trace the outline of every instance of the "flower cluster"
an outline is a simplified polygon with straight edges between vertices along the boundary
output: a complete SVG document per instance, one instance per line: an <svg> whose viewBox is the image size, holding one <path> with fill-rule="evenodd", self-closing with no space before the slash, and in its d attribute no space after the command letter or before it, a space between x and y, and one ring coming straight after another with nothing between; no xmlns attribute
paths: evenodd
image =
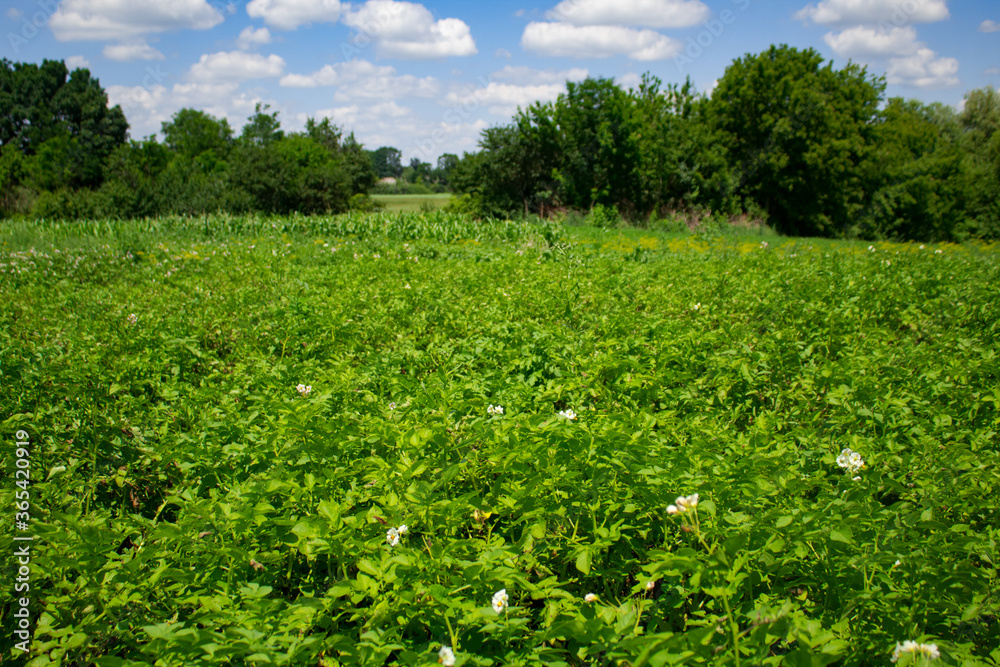
<svg viewBox="0 0 1000 667"><path fill-rule="evenodd" d="M699 494L696 493L686 497L682 496L677 498L675 502L676 504L669 505L667 508L667 513L672 515L684 513L697 507L699 498Z"/></svg>
<svg viewBox="0 0 1000 667"><path fill-rule="evenodd" d="M309 395L312 389L311 385L298 384L296 388L298 392L301 396L305 397Z"/></svg>
<svg viewBox="0 0 1000 667"><path fill-rule="evenodd" d="M860 454L848 448L844 448L836 460L839 467L844 468L849 474L855 474L864 467L865 463Z"/></svg>
<svg viewBox="0 0 1000 667"><path fill-rule="evenodd" d="M408 532L408 527L404 524L396 528L391 528L387 531L386 540L390 547L396 547L400 542L400 538Z"/></svg>
<svg viewBox="0 0 1000 667"><path fill-rule="evenodd" d="M940 652L935 644L921 644L908 639L901 644L897 643L892 657L891 662L896 663L903 654L911 654L917 656L925 657L931 660L940 658Z"/></svg>
<svg viewBox="0 0 1000 667"><path fill-rule="evenodd" d="M598 600L598 596L596 594L592 593L588 593L587 595L586 593L584 600L588 603L592 603Z"/></svg>
<svg viewBox="0 0 1000 667"><path fill-rule="evenodd" d="M559 412L558 416L569 420L573 420L577 418L577 414L571 409L567 409Z"/></svg>
<svg viewBox="0 0 1000 667"><path fill-rule="evenodd" d="M492 416L499 415L503 415L504 411L503 407L498 405L496 406L490 404L487 409L487 413Z"/></svg>
<svg viewBox="0 0 1000 667"><path fill-rule="evenodd" d="M509 602L509 597L505 589L502 589L493 595L491 602L493 608L499 615L507 610Z"/></svg>
<svg viewBox="0 0 1000 667"><path fill-rule="evenodd" d="M132 313L127 318L127 322L131 325L136 325L138 321L138 318L136 314Z"/></svg>
<svg viewBox="0 0 1000 667"><path fill-rule="evenodd" d="M454 652L450 646L442 646L439 652L439 658L438 662L446 667L453 667L456 663L456 658Z"/></svg>

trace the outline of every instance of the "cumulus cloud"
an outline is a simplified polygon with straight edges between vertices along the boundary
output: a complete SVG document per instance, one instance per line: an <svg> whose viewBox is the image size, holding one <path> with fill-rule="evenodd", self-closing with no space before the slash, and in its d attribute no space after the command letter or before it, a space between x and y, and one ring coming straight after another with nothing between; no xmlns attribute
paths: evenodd
<svg viewBox="0 0 1000 667"><path fill-rule="evenodd" d="M272 37L268 28L262 27L255 30L251 25L243 29L237 39L237 45L240 49L245 51L261 45L271 44Z"/></svg>
<svg viewBox="0 0 1000 667"><path fill-rule="evenodd" d="M282 30L293 30L304 24L331 22L336 22L340 17L345 5L337 0L252 0L247 6L247 12L250 17L263 19L269 26Z"/></svg>
<svg viewBox="0 0 1000 667"><path fill-rule="evenodd" d="M104 57L114 61L129 62L139 60L163 60L165 57L161 52L144 42L135 42L126 44L108 45L103 48L102 53Z"/></svg>
<svg viewBox="0 0 1000 667"><path fill-rule="evenodd" d="M817 4L810 4L798 12L794 17L804 21L824 25L843 25L888 22L898 26L914 23L930 23L948 19L950 15L947 5L947 0L823 0Z"/></svg>
<svg viewBox="0 0 1000 667"><path fill-rule="evenodd" d="M837 55L846 58L858 58L882 56L898 56L916 53L920 48L915 27L893 27L887 30L865 26L856 26L837 33L828 33L824 39Z"/></svg>
<svg viewBox="0 0 1000 667"><path fill-rule="evenodd" d="M429 10L421 4L391 0L370 0L356 10L348 11L343 18L343 23L357 30L359 35L355 42L374 39L379 56L413 60L474 55L478 52L468 25L459 19L451 18L436 20Z"/></svg>
<svg viewBox="0 0 1000 667"><path fill-rule="evenodd" d="M176 112L183 108L195 108L221 119L225 118L237 133L253 113L258 102L268 103L277 108L276 100L263 99L259 96L239 92L239 83L228 82L224 83L179 83L169 87L160 84L133 86L110 86L106 87L110 105L121 105L129 124L132 137L145 136L158 133L164 121L169 121ZM281 116L283 126L285 117Z"/></svg>
<svg viewBox="0 0 1000 667"><path fill-rule="evenodd" d="M338 90L335 99L349 101L353 99L371 100L376 99L387 100L393 98L412 96L428 98L434 97L439 92L439 83L432 77L419 78L412 75L399 75L394 67L374 65L370 61L357 60L328 65L308 75L290 74L280 79L280 85L285 87L306 88L337 86Z"/></svg>
<svg viewBox="0 0 1000 667"><path fill-rule="evenodd" d="M891 58L887 75L887 81L891 84L908 85L923 88L945 88L960 85L960 79L956 76L959 68L959 61L954 58L939 57L937 53L928 48L920 48L914 55L903 57Z"/></svg>
<svg viewBox="0 0 1000 667"><path fill-rule="evenodd" d="M244 52L234 51L202 55L199 61L192 66L188 74L189 81L203 83L238 82L252 79L276 77L283 74L285 62L280 56L272 55L265 57L258 54L249 54Z"/></svg>
<svg viewBox="0 0 1000 667"><path fill-rule="evenodd" d="M70 71L80 68L88 68L90 65L88 59L81 55L75 55L66 58L64 62Z"/></svg>
<svg viewBox="0 0 1000 667"><path fill-rule="evenodd" d="M546 14L548 19L580 26L615 25L655 28L677 28L695 25L710 18L711 10L701 0L564 0Z"/></svg>
<svg viewBox="0 0 1000 667"><path fill-rule="evenodd" d="M184 29L210 29L223 21L223 15L204 0L170 0L166 2L136 2L132 0L63 0L48 22L56 39L60 41L125 39L145 34Z"/></svg>
<svg viewBox="0 0 1000 667"><path fill-rule="evenodd" d="M992 20L984 20L979 27L979 31L985 33L991 33L1000 31L1000 23Z"/></svg>
<svg viewBox="0 0 1000 667"><path fill-rule="evenodd" d="M617 55L626 55L634 60L645 61L661 60L673 57L682 50L682 43L652 30L640 30L619 26L577 26L566 23L532 22L524 30L521 43L525 49L542 55L585 58L599 58Z"/></svg>

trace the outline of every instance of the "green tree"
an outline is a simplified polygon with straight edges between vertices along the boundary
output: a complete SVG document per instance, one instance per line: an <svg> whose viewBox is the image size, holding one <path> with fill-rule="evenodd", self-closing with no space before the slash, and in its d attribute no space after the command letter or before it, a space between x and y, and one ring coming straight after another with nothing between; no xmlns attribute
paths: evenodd
<svg viewBox="0 0 1000 667"><path fill-rule="evenodd" d="M728 154L737 182L737 194L766 211L773 227L781 233L808 236L832 236L846 233L864 201L864 186L859 166L865 159L884 86L884 79L870 77L865 69L852 63L838 71L814 49L800 50L782 44L757 55L746 55L730 65L714 90L709 107L710 120Z"/></svg>
<svg viewBox="0 0 1000 667"><path fill-rule="evenodd" d="M640 195L638 167L639 163L639 149L636 139L639 129L634 122L629 95L610 78L588 79L580 83L568 82L566 93L560 95L553 108L552 120L559 130L561 159L558 171L561 195L565 203L578 208L589 208L595 204L617 207L625 213L635 212Z"/></svg>
<svg viewBox="0 0 1000 667"><path fill-rule="evenodd" d="M70 73L63 62L46 60L40 65L29 63L13 63L3 58L0 62L0 146L15 146L31 159L43 152L43 147L50 142L44 156L29 170L36 178L39 186L52 184L56 187L94 187L101 183L103 160L127 140L128 124L119 106L109 108L107 94L86 68L77 68ZM48 169L55 169L57 173L49 173Z"/></svg>
<svg viewBox="0 0 1000 667"><path fill-rule="evenodd" d="M643 214L661 214L668 210L705 207L720 211L731 208L729 197L731 186L724 153L718 146L704 117L707 104L705 99L696 95L689 79L682 86L670 85L664 90L659 79L647 74L632 95L632 99L638 156L639 193L636 204Z"/></svg>
<svg viewBox="0 0 1000 667"><path fill-rule="evenodd" d="M162 122L162 132L165 137L165 145L182 159L196 163L209 172L224 169L233 141L233 131L226 118L218 119L203 111L186 108L176 112L169 121Z"/></svg>
<svg viewBox="0 0 1000 667"><path fill-rule="evenodd" d="M248 118L248 122L244 127L241 134L241 139L244 143L261 147L265 147L278 140L284 136L284 132L280 129L279 112L267 113L271 106L258 102L255 107L255 113Z"/></svg>
<svg viewBox="0 0 1000 667"><path fill-rule="evenodd" d="M1000 238L1000 92L988 87L972 91L966 96L964 108L959 118L963 131L961 142L964 156L965 174L965 189L967 200L965 235L991 239Z"/></svg>
<svg viewBox="0 0 1000 667"><path fill-rule="evenodd" d="M403 170L402 163L402 153L398 149L391 147L381 147L370 153L373 167L379 179L388 177L401 178Z"/></svg>
<svg viewBox="0 0 1000 667"><path fill-rule="evenodd" d="M939 241L950 240L960 235L964 216L962 155L958 143L960 129L955 112L941 104L925 105L918 101L892 98L880 114L874 129L872 152L867 166L871 201L857 221L857 233L864 237Z"/></svg>

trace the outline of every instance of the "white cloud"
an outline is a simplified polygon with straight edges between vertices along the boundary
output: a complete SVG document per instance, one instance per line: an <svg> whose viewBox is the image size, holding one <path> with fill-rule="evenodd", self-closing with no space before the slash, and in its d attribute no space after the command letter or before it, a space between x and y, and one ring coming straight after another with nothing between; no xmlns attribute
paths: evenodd
<svg viewBox="0 0 1000 667"><path fill-rule="evenodd" d="M223 16L205 0L169 0L162 2L137 2L133 0L62 0L57 11L50 17L49 25L56 39L60 41L125 39L145 34L184 29L209 29L223 21Z"/></svg>
<svg viewBox="0 0 1000 667"><path fill-rule="evenodd" d="M1000 68L989 68L984 71L984 74L988 76L1000 76Z"/></svg>
<svg viewBox="0 0 1000 667"><path fill-rule="evenodd" d="M78 68L88 68L90 65L88 59L81 55L75 55L66 58L64 62L69 70L74 70Z"/></svg>
<svg viewBox="0 0 1000 667"><path fill-rule="evenodd" d="M525 108L534 102L547 102L555 100L565 89L565 83L520 85L492 82L486 86L477 89L449 93L446 99L448 104L469 111L484 107L494 114L510 117L520 108Z"/></svg>
<svg viewBox="0 0 1000 667"><path fill-rule="evenodd" d="M891 59L887 73L887 81L891 84L907 85L922 88L944 88L958 86L960 81L957 75L959 67L959 61L954 58L938 57L937 53L928 48L921 48L913 55Z"/></svg>
<svg viewBox="0 0 1000 667"><path fill-rule="evenodd" d="M159 85L129 87L112 85L106 88L111 106L117 104L122 107L130 126L130 133L134 138L158 133L164 121L169 121L175 112L183 108L195 108L221 119L226 118L237 134L249 116L253 114L257 102L262 101L275 104L274 100L263 100L258 96L238 92L239 84L232 82L222 83L190 83L176 84L169 88Z"/></svg>
<svg viewBox="0 0 1000 667"><path fill-rule="evenodd" d="M524 49L544 55L585 58L599 58L617 55L626 55L635 60L644 61L661 60L673 57L682 50L682 43L652 30L639 30L618 26L576 26L565 23L531 22L524 30L521 43Z"/></svg>
<svg viewBox="0 0 1000 667"><path fill-rule="evenodd" d="M161 52L142 41L133 43L113 45L108 45L103 48L102 53L105 58L116 61L129 62L139 60L163 60L165 57Z"/></svg>
<svg viewBox="0 0 1000 667"><path fill-rule="evenodd" d="M437 80L432 77L419 78L412 75L398 75L396 68L389 66L379 66L367 61L353 60L332 65L327 65L309 75L289 74L280 80L280 86L298 88L309 88L325 86L339 86L335 99L349 101L355 99L371 100L376 99L385 100L409 96L432 98L438 93L439 87Z"/></svg>
<svg viewBox="0 0 1000 667"><path fill-rule="evenodd" d="M293 30L304 24L328 22L332 23L337 21L346 5L336 0L252 0L247 6L248 15L255 18L262 18L268 25L281 30Z"/></svg>
<svg viewBox="0 0 1000 667"><path fill-rule="evenodd" d="M556 83L563 84L567 81L581 81L587 78L589 71L584 68L573 68L565 70L557 70L551 69L539 70L524 66L513 66L509 65L491 75L491 80L495 79L520 85L532 85Z"/></svg>
<svg viewBox="0 0 1000 667"><path fill-rule="evenodd" d="M282 58L276 55L264 56L257 54L249 54L244 52L234 51L202 55L198 63L193 64L187 76L191 81L203 83L237 82L251 79L277 77L283 74L285 62Z"/></svg>
<svg viewBox="0 0 1000 667"><path fill-rule="evenodd" d="M391 0L370 0L356 10L345 13L342 22L360 32L354 43L369 39L375 39L377 52L380 56L414 60L474 55L478 52L468 25L457 18L447 18L435 21L430 11L421 4Z"/></svg>
<svg viewBox="0 0 1000 667"><path fill-rule="evenodd" d="M240 49L246 51L258 46L263 45L270 44L272 40L272 36L267 28L263 27L255 29L251 26L247 26L240 34L237 39L237 44Z"/></svg>
<svg viewBox="0 0 1000 667"><path fill-rule="evenodd" d="M917 40L917 33L914 27L893 27L888 30L864 26L856 26L837 33L829 33L823 38L837 55L846 58L859 58L885 56L898 56L914 54L918 51L921 45Z"/></svg>
<svg viewBox="0 0 1000 667"><path fill-rule="evenodd" d="M711 10L701 0L564 0L547 13L547 18L580 26L614 25L623 26L636 26L652 28L677 28L695 25L710 18Z"/></svg>
<svg viewBox="0 0 1000 667"><path fill-rule="evenodd" d="M980 32L991 33L1000 31L1000 23L992 20L985 20L980 24L979 29Z"/></svg>
<svg viewBox="0 0 1000 667"><path fill-rule="evenodd" d="M796 19L823 25L842 25L886 22L890 22L898 27L913 23L930 23L948 19L950 16L946 0L823 0L817 4L810 4L795 14Z"/></svg>
<svg viewBox="0 0 1000 667"><path fill-rule="evenodd" d="M499 48L494 52L494 57L498 58L511 59L514 55L507 49L503 48Z"/></svg>

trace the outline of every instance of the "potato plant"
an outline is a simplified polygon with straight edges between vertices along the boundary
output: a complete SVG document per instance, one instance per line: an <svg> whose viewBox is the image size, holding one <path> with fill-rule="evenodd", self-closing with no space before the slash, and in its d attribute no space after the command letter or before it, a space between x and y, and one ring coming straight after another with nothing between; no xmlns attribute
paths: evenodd
<svg viewBox="0 0 1000 667"><path fill-rule="evenodd" d="M0 589L3 659L35 665L633 665L996 665L1000 658L996 561L1000 521L998 334L1000 330L1000 262L995 248L632 235L511 222L478 223L441 213L328 218L204 218L9 227L0 256L0 399L8 474L15 431L31 434L32 641L27 655L13 647L14 587ZM13 509L7 510L0 550L13 553ZM2 506L13 507L13 475L7 474Z"/></svg>

